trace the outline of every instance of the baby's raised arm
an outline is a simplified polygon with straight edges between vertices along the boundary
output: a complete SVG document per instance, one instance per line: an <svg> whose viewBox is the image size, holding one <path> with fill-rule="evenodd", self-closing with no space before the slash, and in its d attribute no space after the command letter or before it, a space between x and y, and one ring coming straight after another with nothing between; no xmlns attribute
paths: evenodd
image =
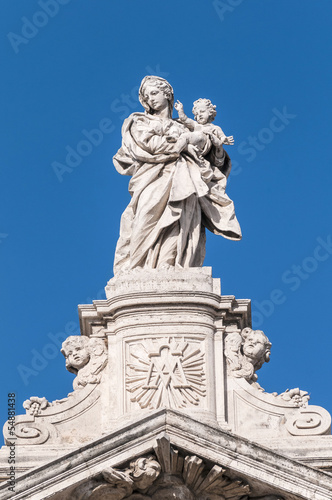
<svg viewBox="0 0 332 500"><path fill-rule="evenodd" d="M183 104L178 100L174 105L174 106L177 111L179 116L179 120L185 125L186 125L188 129L192 131L195 129L196 123L195 121L187 117L187 116L184 112L183 108Z"/></svg>
<svg viewBox="0 0 332 500"><path fill-rule="evenodd" d="M223 144L228 145L234 145L234 140L233 136L226 136L222 130L219 126L214 126L210 135L211 140L213 144L217 147L219 147Z"/></svg>

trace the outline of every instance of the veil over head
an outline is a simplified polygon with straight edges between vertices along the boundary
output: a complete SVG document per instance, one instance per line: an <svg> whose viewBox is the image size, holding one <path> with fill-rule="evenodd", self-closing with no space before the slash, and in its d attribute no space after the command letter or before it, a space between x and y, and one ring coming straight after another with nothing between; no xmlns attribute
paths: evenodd
<svg viewBox="0 0 332 500"><path fill-rule="evenodd" d="M152 75L147 75L149 76L144 77L141 83L139 91L139 100L142 105L148 114L152 114L150 107L147 103L144 96L144 89L146 85L154 85L161 89L165 91L165 94L168 94L167 98L169 102L169 107L170 116L172 116L173 107L174 103L174 92L172 87L168 81L161 77L156 76Z"/></svg>

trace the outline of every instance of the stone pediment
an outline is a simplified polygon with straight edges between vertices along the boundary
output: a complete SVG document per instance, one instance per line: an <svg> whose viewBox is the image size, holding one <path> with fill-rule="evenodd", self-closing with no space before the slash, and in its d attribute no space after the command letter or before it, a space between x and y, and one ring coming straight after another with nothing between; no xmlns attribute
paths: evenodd
<svg viewBox="0 0 332 500"><path fill-rule="evenodd" d="M277 499L292 500L331 500L332 475L314 469L218 427L199 422L177 411L163 409L151 413L105 436L17 478L14 497L4 484L0 489L0 497L4 500L8 498L43 500L49 498L54 500L123 499L139 500L176 498L180 499L221 500Z"/></svg>

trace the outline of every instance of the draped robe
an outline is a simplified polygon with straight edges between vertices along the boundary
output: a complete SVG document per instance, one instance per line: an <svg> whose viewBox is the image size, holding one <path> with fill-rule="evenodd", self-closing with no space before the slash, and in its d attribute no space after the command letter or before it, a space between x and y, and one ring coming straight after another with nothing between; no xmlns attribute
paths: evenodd
<svg viewBox="0 0 332 500"><path fill-rule="evenodd" d="M205 228L228 239L241 240L241 230L235 215L234 204L225 193L226 179L230 169L230 159L222 148L221 155L212 144L207 136L204 150L200 154L190 147L179 155L173 152L174 143L187 129L178 121L144 113L133 113L124 122L122 129L122 146L113 159L115 167L120 174L132 176L129 185L131 200L121 217L120 234L115 253L114 274L138 267L147 268L156 268L172 266L181 267L199 267L203 265L205 253Z"/></svg>

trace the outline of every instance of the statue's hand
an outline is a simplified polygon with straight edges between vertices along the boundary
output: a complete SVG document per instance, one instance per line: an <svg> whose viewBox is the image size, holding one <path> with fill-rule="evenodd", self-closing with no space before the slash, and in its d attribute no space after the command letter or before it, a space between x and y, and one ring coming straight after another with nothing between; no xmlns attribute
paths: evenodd
<svg viewBox="0 0 332 500"><path fill-rule="evenodd" d="M229 145L234 145L234 140L233 136L229 136L224 139L224 144Z"/></svg>
<svg viewBox="0 0 332 500"><path fill-rule="evenodd" d="M174 105L174 107L178 112L181 111L179 112L183 111L183 105L178 99L177 101Z"/></svg>
<svg viewBox="0 0 332 500"><path fill-rule="evenodd" d="M186 148L189 142L188 134L182 134L178 140L174 143L173 151L172 152L179 154Z"/></svg>
<svg viewBox="0 0 332 500"><path fill-rule="evenodd" d="M189 144L187 149L189 154L192 156L196 157L197 156L201 159L203 159L203 157L199 148L195 145Z"/></svg>

